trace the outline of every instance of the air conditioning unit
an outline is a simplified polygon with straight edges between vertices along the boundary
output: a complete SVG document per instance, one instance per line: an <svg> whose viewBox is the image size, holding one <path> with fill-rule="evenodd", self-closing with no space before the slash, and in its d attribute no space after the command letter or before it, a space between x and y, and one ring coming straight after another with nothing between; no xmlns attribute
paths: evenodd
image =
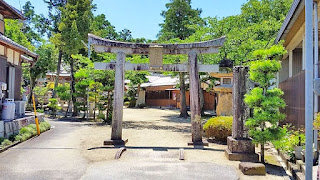
<svg viewBox="0 0 320 180"><path fill-rule="evenodd" d="M16 106L15 109L15 115L18 117L24 117L25 115L25 109L26 101L15 101Z"/></svg>

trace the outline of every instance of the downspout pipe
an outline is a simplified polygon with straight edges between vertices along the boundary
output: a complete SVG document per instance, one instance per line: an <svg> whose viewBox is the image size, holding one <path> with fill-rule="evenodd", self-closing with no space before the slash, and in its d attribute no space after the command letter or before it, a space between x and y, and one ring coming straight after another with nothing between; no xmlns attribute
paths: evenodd
<svg viewBox="0 0 320 180"><path fill-rule="evenodd" d="M314 67L313 58L313 0L305 0L305 52L305 80L305 128L306 144L305 165L306 169L305 174L305 179L310 180L312 179L313 157L313 77L314 73L313 68Z"/></svg>
<svg viewBox="0 0 320 180"><path fill-rule="evenodd" d="M318 35L318 2L314 1L314 38L314 79L318 78L319 64L318 65L319 57L319 52ZM314 95L314 120L315 120L317 112L318 112L318 96L315 92ZM315 128L314 133L314 148L317 149L318 145L318 140L317 142L318 136L318 132Z"/></svg>

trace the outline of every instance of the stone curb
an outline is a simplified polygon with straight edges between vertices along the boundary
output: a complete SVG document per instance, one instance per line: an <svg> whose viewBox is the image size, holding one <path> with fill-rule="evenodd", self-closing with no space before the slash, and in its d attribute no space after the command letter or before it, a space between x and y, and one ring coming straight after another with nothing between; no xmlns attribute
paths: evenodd
<svg viewBox="0 0 320 180"><path fill-rule="evenodd" d="M15 142L12 144L3 148L4 149L0 149L0 153L2 153L7 150L21 143L26 142L30 140L34 139L39 136L37 135L31 137L25 141L22 142L20 141ZM47 130L41 133L41 134L46 132L50 130L51 130L51 128Z"/></svg>

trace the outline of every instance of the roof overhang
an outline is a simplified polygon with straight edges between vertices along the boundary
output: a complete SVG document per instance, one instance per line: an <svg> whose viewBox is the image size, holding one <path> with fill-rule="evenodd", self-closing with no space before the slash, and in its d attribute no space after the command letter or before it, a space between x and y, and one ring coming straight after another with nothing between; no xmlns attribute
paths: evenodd
<svg viewBox="0 0 320 180"><path fill-rule="evenodd" d="M279 31L275 41L276 44L280 42L282 40L286 40L288 36L288 39L293 38L290 36L294 36L294 35L299 29L304 22L305 18L304 16L305 4L304 0L294 0L294 1ZM285 42L285 45L289 43L290 42Z"/></svg>
<svg viewBox="0 0 320 180"><path fill-rule="evenodd" d="M0 44L6 46L7 46L13 49L18 51L22 54L26 55L30 57L34 60L36 61L38 58L38 54L35 53L31 51L27 48L15 42L9 38L1 34L0 35Z"/></svg>
<svg viewBox="0 0 320 180"><path fill-rule="evenodd" d="M0 0L0 13L5 17L3 18L14 19L19 19L24 20L26 19L20 11L15 8L4 1L2 0Z"/></svg>

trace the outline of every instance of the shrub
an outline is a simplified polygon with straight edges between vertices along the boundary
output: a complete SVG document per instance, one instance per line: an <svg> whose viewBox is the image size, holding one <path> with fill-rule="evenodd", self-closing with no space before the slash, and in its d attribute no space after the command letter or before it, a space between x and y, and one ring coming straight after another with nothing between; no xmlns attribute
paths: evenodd
<svg viewBox="0 0 320 180"><path fill-rule="evenodd" d="M125 103L124 101L124 106L127 107L129 107L130 103L131 102L127 101Z"/></svg>
<svg viewBox="0 0 320 180"><path fill-rule="evenodd" d="M0 138L0 144L6 139L2 137L1 137Z"/></svg>
<svg viewBox="0 0 320 180"><path fill-rule="evenodd" d="M139 103L138 106L138 108L144 108L146 105L143 103Z"/></svg>
<svg viewBox="0 0 320 180"><path fill-rule="evenodd" d="M291 130L288 130L288 126L284 126L283 129L285 135L283 135L280 139L272 141L272 143L275 148L284 152L290 157L290 160L293 160L295 157L294 153L295 147L300 146L304 146L305 144L305 135L303 132Z"/></svg>
<svg viewBox="0 0 320 180"><path fill-rule="evenodd" d="M36 126L35 124L30 124L32 125L29 125L25 127L21 128L19 133L15 138L16 141L21 141L21 142L25 141L30 138L36 135L37 135L37 131ZM50 124L46 121L43 122L41 122L39 126L40 130L41 133L51 128Z"/></svg>
<svg viewBox="0 0 320 180"><path fill-rule="evenodd" d="M204 130L207 137L213 137L217 140L220 141L226 141L228 136L231 136L232 130L232 125L233 117L231 116L218 116L220 117L215 117L208 120L204 126Z"/></svg>
<svg viewBox="0 0 320 180"><path fill-rule="evenodd" d="M42 109L37 109L37 112L40 113L44 113L44 110Z"/></svg>
<svg viewBox="0 0 320 180"><path fill-rule="evenodd" d="M13 142L8 139L4 139L2 143L0 144L3 146L8 146L12 144L12 143Z"/></svg>

